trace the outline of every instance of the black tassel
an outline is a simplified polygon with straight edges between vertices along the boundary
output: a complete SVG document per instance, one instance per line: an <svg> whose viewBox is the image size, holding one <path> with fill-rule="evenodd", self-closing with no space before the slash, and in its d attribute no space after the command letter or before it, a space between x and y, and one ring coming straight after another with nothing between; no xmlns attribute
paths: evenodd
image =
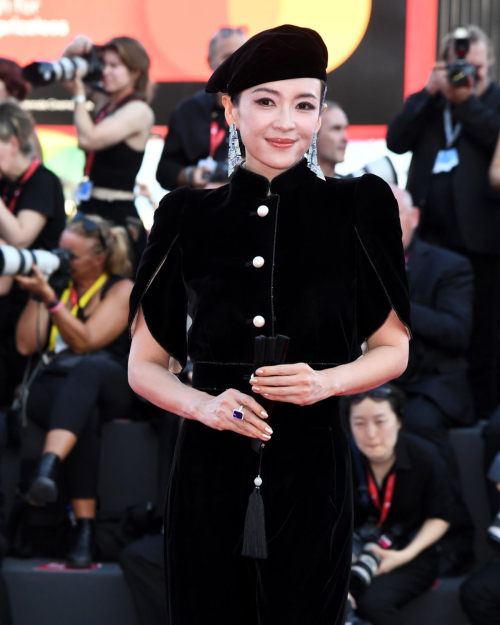
<svg viewBox="0 0 500 625"><path fill-rule="evenodd" d="M268 555L265 522L264 504L260 490L260 486L256 485L250 496L246 514L243 539L243 543L241 555L253 559L267 559ZM262 482L260 475L255 481Z"/></svg>

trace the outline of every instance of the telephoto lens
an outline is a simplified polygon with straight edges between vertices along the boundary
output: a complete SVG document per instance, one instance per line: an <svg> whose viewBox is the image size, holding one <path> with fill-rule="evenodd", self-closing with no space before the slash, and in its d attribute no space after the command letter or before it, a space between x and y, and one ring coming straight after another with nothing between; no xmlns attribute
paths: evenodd
<svg viewBox="0 0 500 625"><path fill-rule="evenodd" d="M35 263L46 278L57 272L69 273L72 254L70 250L66 250L58 249L53 251L37 250L20 250L12 246L0 246L0 276L28 275L31 271Z"/></svg>
<svg viewBox="0 0 500 625"><path fill-rule="evenodd" d="M23 78L34 86L45 86L57 82L74 80L77 69L85 83L98 82L102 80L102 74L103 62L100 55L101 46L93 46L90 53L84 56L64 57L57 61L37 61L28 65L22 69Z"/></svg>
<svg viewBox="0 0 500 625"><path fill-rule="evenodd" d="M350 584L349 589L353 596L355 596L365 590L371 583L377 571L381 561L381 557L370 548L379 546L374 543L367 543L364 547L354 564L352 565L351 570Z"/></svg>

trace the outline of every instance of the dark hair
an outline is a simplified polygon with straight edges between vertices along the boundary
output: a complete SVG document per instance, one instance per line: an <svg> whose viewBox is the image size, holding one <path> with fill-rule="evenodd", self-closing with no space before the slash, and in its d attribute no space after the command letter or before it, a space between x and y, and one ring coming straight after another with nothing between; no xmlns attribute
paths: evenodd
<svg viewBox="0 0 500 625"><path fill-rule="evenodd" d="M15 136L19 143L19 149L24 154L30 154L32 150L31 138L34 131L34 125L29 113L23 110L17 101L11 99L0 102L0 140L7 143L11 137Z"/></svg>
<svg viewBox="0 0 500 625"><path fill-rule="evenodd" d="M21 68L17 63L9 59L0 57L0 80L3 81L10 96L15 98L20 101L24 100L29 93L30 89L29 83L23 79L22 75Z"/></svg>
<svg viewBox="0 0 500 625"><path fill-rule="evenodd" d="M324 114L323 113L323 109L326 99L327 85L325 81L319 80L322 86L322 90L320 100L320 115ZM241 92L231 96L231 101L234 106L237 107L239 106L241 97Z"/></svg>
<svg viewBox="0 0 500 625"><path fill-rule="evenodd" d="M376 388L360 393L346 396L341 398L340 410L345 424L349 425L350 410L352 406L359 403L367 398L380 402L383 401L388 401L392 410L400 421L403 419L404 411L404 403L405 397L403 392L397 387L392 384L385 384Z"/></svg>
<svg viewBox="0 0 500 625"><path fill-rule="evenodd" d="M149 77L150 63L150 58L142 44L136 39L130 37L123 36L113 38L106 43L103 48L103 52L109 50L116 52L121 59L124 65L131 71L138 71L139 75L135 84L135 92L142 97L148 102L152 99L153 93L153 87Z"/></svg>

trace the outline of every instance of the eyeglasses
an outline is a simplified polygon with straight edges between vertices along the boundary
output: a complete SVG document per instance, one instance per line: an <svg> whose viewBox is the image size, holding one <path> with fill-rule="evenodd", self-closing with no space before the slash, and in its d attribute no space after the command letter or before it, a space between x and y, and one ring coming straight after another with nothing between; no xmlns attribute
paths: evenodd
<svg viewBox="0 0 500 625"><path fill-rule="evenodd" d="M87 233L97 232L101 246L105 252L107 248L106 241L98 224L92 220L83 213L79 211L76 214L71 223L81 223L84 229Z"/></svg>

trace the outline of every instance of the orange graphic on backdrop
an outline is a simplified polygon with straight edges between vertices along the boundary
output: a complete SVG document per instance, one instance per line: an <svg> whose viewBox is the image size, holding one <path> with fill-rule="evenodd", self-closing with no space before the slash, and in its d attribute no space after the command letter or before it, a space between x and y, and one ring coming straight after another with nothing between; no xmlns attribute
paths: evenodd
<svg viewBox="0 0 500 625"><path fill-rule="evenodd" d="M78 34L87 34L96 42L103 43L114 35L127 35L136 37L144 44L152 59L152 78L164 82L205 81L210 73L206 60L208 40L219 27L231 25L245 27L250 36L264 29L287 23L310 27L320 32L329 50L330 71L345 61L354 51L364 36L370 17L372 0L251 0L179 0L105 0L87 0L81 3L73 3L63 0L3 0L0 4L0 44L3 56L13 58L23 65L35 59L57 59L66 45Z"/></svg>

